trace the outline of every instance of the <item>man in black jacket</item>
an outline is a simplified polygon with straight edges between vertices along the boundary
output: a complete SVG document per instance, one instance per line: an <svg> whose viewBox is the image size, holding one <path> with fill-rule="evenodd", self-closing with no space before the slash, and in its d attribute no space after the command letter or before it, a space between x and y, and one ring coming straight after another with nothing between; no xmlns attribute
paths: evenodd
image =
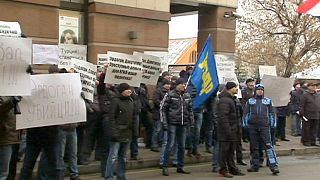
<svg viewBox="0 0 320 180"><path fill-rule="evenodd" d="M189 174L191 172L188 172L183 169L184 165L185 142L186 140L186 130L187 126L193 127L194 122L194 118L193 114L191 96L185 91L186 85L186 81L182 78L176 79L176 88L165 95L161 103L160 110L161 114L160 115L163 126L163 130L168 132L168 137L166 146L164 154L163 170L162 174L165 176L169 176L168 168L170 152L171 152L172 148L175 144L175 138L178 146L177 159L178 162L177 167L177 173Z"/></svg>
<svg viewBox="0 0 320 180"><path fill-rule="evenodd" d="M238 143L238 138L240 135L240 126L238 118L236 104L234 97L238 92L237 84L233 82L227 82L224 90L219 94L218 113L218 124L217 122L218 130L218 134L219 148L220 146L219 153L220 156L219 163L220 168L219 173L220 175L228 178L233 177L233 175L243 176L244 174L240 172L240 171L236 166L234 160L234 154L236 147Z"/></svg>

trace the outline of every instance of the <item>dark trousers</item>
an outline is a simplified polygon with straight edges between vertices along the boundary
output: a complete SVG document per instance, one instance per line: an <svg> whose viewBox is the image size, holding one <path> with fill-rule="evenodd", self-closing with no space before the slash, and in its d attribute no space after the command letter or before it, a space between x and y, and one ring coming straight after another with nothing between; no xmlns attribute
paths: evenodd
<svg viewBox="0 0 320 180"><path fill-rule="evenodd" d="M48 159L47 170L48 179L53 180L59 180L59 172L57 169L58 158L57 157L57 143L40 144L29 142L27 142L26 150L25 155L23 166L21 170L20 179L21 180L29 180L31 179L33 170L37 159L42 149L44 154L45 153Z"/></svg>
<svg viewBox="0 0 320 180"><path fill-rule="evenodd" d="M238 142L237 141L233 142L221 141L219 143L219 159L220 173L232 172L236 172L239 171L235 164L234 158L234 154L236 147L238 144Z"/></svg>
<svg viewBox="0 0 320 180"><path fill-rule="evenodd" d="M286 121L286 117L277 117L278 121L277 122L277 126L276 137L282 139L284 139L286 137L285 134Z"/></svg>
<svg viewBox="0 0 320 180"><path fill-rule="evenodd" d="M237 162L242 161L243 160L242 145L241 141L239 141L238 143L237 141L236 150L236 158Z"/></svg>
<svg viewBox="0 0 320 180"><path fill-rule="evenodd" d="M83 139L82 145L80 149L80 158L79 156L80 161L88 161L90 157L93 150L96 149L95 153L96 158L94 159L99 160L103 158L102 156L103 146L102 144L107 143L103 141L103 130L102 121L103 117L101 113L100 112L96 112L94 113L87 113L87 121L84 126L84 130Z"/></svg>
<svg viewBox="0 0 320 180"><path fill-rule="evenodd" d="M318 127L318 119L308 119L308 121L302 120L303 121L302 124L302 143L314 144L316 143L316 139Z"/></svg>
<svg viewBox="0 0 320 180"><path fill-rule="evenodd" d="M143 126L145 130L145 134L146 132L144 139L144 143L146 144L146 148L151 148L152 140L153 124L152 120L149 115L149 112L143 111L140 114L140 121L141 121L140 125L144 125Z"/></svg>
<svg viewBox="0 0 320 180"><path fill-rule="evenodd" d="M16 175L16 171L18 160L19 148L19 144L15 144L13 145L12 146L12 152L10 160L9 171L9 173L6 180L15 180Z"/></svg>

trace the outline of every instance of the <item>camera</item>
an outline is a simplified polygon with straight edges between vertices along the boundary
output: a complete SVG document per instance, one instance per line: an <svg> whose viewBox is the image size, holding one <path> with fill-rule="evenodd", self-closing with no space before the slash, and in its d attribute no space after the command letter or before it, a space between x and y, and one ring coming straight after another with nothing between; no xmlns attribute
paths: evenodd
<svg viewBox="0 0 320 180"><path fill-rule="evenodd" d="M239 13L234 11L229 11L231 12L225 12L224 17L227 18L233 18L233 19L237 18L241 18L244 16Z"/></svg>

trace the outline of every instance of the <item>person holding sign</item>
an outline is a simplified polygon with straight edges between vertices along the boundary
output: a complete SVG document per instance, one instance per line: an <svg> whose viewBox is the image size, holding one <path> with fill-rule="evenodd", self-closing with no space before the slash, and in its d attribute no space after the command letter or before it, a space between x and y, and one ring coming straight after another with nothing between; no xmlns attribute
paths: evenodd
<svg viewBox="0 0 320 180"><path fill-rule="evenodd" d="M135 120L137 111L132 98L131 99L132 90L130 86L126 83L121 83L118 87L119 94L114 98L112 99L109 119L111 135L111 139L110 143L109 154L107 161L107 165L106 169L105 180L113 180L113 168L118 158L117 179L126 180L126 157L130 144L130 142L133 136L137 136L138 132L134 130L136 130L136 126L137 121Z"/></svg>
<svg viewBox="0 0 320 180"><path fill-rule="evenodd" d="M12 153L12 149L13 145L21 143L20 142L21 132L16 130L16 118L17 110L17 106L19 102L20 102L22 97L18 97L0 96L0 180L6 180L9 173L9 169L10 159Z"/></svg>

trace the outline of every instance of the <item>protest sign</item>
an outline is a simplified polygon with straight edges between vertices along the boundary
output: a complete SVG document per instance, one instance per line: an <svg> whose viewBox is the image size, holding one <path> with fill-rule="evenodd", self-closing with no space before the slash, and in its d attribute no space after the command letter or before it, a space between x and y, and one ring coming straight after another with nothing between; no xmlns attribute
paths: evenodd
<svg viewBox="0 0 320 180"><path fill-rule="evenodd" d="M21 30L20 25L18 22L10 22L0 21L0 36L15 37L21 37L21 32L22 34Z"/></svg>
<svg viewBox="0 0 320 180"><path fill-rule="evenodd" d="M28 38L22 38L4 37L0 36L0 87L1 85L0 92L0 96L26 96L31 94L30 83L30 75L25 71L30 63L31 65L31 60L32 40Z"/></svg>
<svg viewBox="0 0 320 180"><path fill-rule="evenodd" d="M290 99L290 94L289 94L292 89L293 84L295 80L294 78L286 78L268 75L264 75L261 81L265 88L264 91L264 96L271 98L273 102L273 106L278 107L283 106L287 106L288 103Z"/></svg>
<svg viewBox="0 0 320 180"><path fill-rule="evenodd" d="M99 67L103 67L105 63L106 65L108 61L107 60L107 54L97 54L97 66Z"/></svg>
<svg viewBox="0 0 320 180"><path fill-rule="evenodd" d="M161 59L155 56L143 54L144 53L134 52L133 55L138 57L142 59L142 76L141 83L143 83L147 85L156 85L160 75L161 63Z"/></svg>
<svg viewBox="0 0 320 180"><path fill-rule="evenodd" d="M107 83L114 84L127 83L131 86L136 87L140 87L141 80L142 76L142 60L139 58L135 56L127 54L114 52L108 52L108 61L109 65L106 74L104 82Z"/></svg>
<svg viewBox="0 0 320 180"><path fill-rule="evenodd" d="M52 74L32 75L30 84L32 88L32 92L31 96L27 97L23 97L22 101L19 103L21 114L17 115L17 120L16 129L21 129L46 126L57 125L80 122L86 121L86 109L84 100L80 96L81 91L81 87L80 76L78 73L66 73L64 74Z"/></svg>
<svg viewBox="0 0 320 180"><path fill-rule="evenodd" d="M145 54L156 56L160 58L161 60L161 72L168 71L168 60L169 62L168 52L154 51L144 51Z"/></svg>
<svg viewBox="0 0 320 180"><path fill-rule="evenodd" d="M60 44L59 47L59 62L58 67L61 68L66 68L68 71L71 67L71 58L79 59L82 60L86 61L87 50L87 46L85 45L76 45L64 44Z"/></svg>
<svg viewBox="0 0 320 180"><path fill-rule="evenodd" d="M59 36L60 38L59 43L62 44L78 44L79 42L79 19L78 17L60 16L59 17Z"/></svg>
<svg viewBox="0 0 320 180"><path fill-rule="evenodd" d="M277 75L276 70L276 66L265 66L259 65L259 75L261 79L262 79L264 75L278 76Z"/></svg>
<svg viewBox="0 0 320 180"><path fill-rule="evenodd" d="M221 84L225 84L228 82L235 82L239 85L237 77L234 71L235 64L232 56L217 54L215 57L217 67L217 71L219 79L219 83Z"/></svg>
<svg viewBox="0 0 320 180"><path fill-rule="evenodd" d="M37 44L33 44L33 64L56 64L56 66L59 62L59 55L58 46L56 45L47 45Z"/></svg>
<svg viewBox="0 0 320 180"><path fill-rule="evenodd" d="M82 91L87 99L92 101L93 102L95 84L96 82L96 78L97 66L93 64L86 61L84 61L72 58L71 60L72 66L80 75L82 86Z"/></svg>

